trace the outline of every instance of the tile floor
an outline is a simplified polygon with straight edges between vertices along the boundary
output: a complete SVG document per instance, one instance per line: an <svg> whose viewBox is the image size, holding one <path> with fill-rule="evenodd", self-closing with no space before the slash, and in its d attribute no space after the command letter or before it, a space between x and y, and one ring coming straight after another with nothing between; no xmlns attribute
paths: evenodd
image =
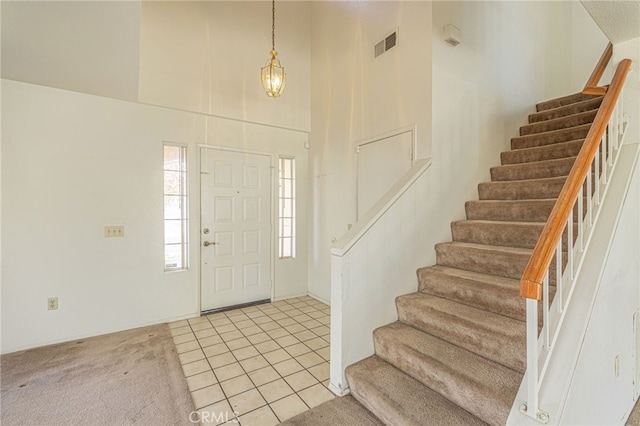
<svg viewBox="0 0 640 426"><path fill-rule="evenodd" d="M243 426L268 426L276 424L335 397L327 388L329 376L329 357L330 307L306 296L219 313L169 324L197 413L192 413L191 422L204 424L239 423Z"/></svg>

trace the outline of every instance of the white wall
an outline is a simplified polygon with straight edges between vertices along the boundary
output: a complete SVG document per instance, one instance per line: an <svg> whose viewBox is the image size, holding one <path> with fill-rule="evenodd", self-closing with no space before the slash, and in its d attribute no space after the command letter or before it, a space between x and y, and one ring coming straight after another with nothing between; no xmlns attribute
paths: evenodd
<svg viewBox="0 0 640 426"><path fill-rule="evenodd" d="M309 293L324 300L330 299L330 249L332 239L341 237L347 229L347 224L355 222L355 146L360 142L412 125L417 125L417 159L427 156L431 126L431 65L431 2L312 2L311 53L311 97L312 125L310 154L312 211L309 216L312 225L309 267ZM398 28L398 45L374 60L373 45Z"/></svg>
<svg viewBox="0 0 640 426"><path fill-rule="evenodd" d="M638 218L640 211L640 171L636 165L635 171L611 245L611 250L606 261L597 298L591 316L562 417L562 424L623 424L634 403L634 394L638 372L638 365L636 346L636 328L640 323L640 319L635 324L634 313L640 315L640 293L638 275L640 268L640 225ZM618 365L616 372L616 357Z"/></svg>
<svg viewBox="0 0 640 426"><path fill-rule="evenodd" d="M140 39L140 1L9 1L0 3L2 10L2 78L134 101L138 98L138 70Z"/></svg>
<svg viewBox="0 0 640 426"><path fill-rule="evenodd" d="M187 2L175 1L171 2L142 2L140 37L140 75L139 98L140 102L228 117L306 131L310 130L310 4L306 2L276 2L276 48L287 75L285 91L278 99L267 98L260 81L260 69L268 58L271 47L271 1L237 1Z"/></svg>
<svg viewBox="0 0 640 426"><path fill-rule="evenodd" d="M299 188L307 186L306 133L154 107L6 80L2 80L2 265L2 352L6 353L26 348L191 316L198 314L199 196L197 165L197 144L205 143L293 156L297 158ZM180 142L189 144L190 238L191 268L183 272L163 273L162 141ZM299 257L293 261L275 262L276 298L306 294L306 193L299 190ZM104 239L104 225L125 225L125 238ZM46 311L47 297L59 296L59 310Z"/></svg>
<svg viewBox="0 0 640 426"><path fill-rule="evenodd" d="M570 2L572 9L572 20L571 25L572 33L571 56L572 60L571 67L571 88L576 92L582 90L609 41L597 25L584 7L582 2ZM609 84L613 75L613 68L610 64L601 80L602 84Z"/></svg>

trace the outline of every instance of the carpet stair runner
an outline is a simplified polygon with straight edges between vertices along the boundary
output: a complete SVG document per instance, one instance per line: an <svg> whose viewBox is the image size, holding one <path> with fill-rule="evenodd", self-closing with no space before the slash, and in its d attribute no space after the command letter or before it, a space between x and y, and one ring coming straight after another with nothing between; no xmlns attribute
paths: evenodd
<svg viewBox="0 0 640 426"><path fill-rule="evenodd" d="M436 245L437 265L418 269L419 292L398 297L396 301L399 321L373 331L375 355L348 367L346 373L351 393L360 403L387 425L504 425L526 369L525 320L525 300L519 296L519 279L598 110L603 97L576 94L537 104L537 113L529 115L529 124L521 127L519 136L511 140L511 150L501 154L501 165L491 169L491 181L478 184L479 200L466 202L467 220L452 222L453 241ZM550 275L553 292L555 260Z"/></svg>

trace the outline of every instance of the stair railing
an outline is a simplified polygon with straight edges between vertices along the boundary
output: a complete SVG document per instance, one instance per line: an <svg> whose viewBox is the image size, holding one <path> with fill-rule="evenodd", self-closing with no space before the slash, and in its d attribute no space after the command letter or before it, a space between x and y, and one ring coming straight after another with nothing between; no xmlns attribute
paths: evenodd
<svg viewBox="0 0 640 426"><path fill-rule="evenodd" d="M600 61L586 88L603 89L606 94L581 149L553 208L520 281L520 295L526 299L527 372L526 379L527 399L519 408L524 414L546 424L550 416L539 408L539 394L545 375L584 257L602 203L607 191L607 187L616 163L627 125L624 119L622 97L623 86L631 66L631 60L625 59L620 62L609 87L596 87L611 55L605 51L606 62ZM554 281L556 291L551 305L550 286ZM539 300L542 304L542 329L539 328Z"/></svg>

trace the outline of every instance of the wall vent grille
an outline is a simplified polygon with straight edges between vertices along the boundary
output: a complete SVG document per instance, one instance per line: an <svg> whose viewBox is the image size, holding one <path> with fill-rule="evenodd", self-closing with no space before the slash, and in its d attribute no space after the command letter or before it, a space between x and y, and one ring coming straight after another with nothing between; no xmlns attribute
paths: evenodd
<svg viewBox="0 0 640 426"><path fill-rule="evenodd" d="M375 44L374 49L374 58L376 58L390 49L397 45L397 30L392 33L379 42Z"/></svg>

